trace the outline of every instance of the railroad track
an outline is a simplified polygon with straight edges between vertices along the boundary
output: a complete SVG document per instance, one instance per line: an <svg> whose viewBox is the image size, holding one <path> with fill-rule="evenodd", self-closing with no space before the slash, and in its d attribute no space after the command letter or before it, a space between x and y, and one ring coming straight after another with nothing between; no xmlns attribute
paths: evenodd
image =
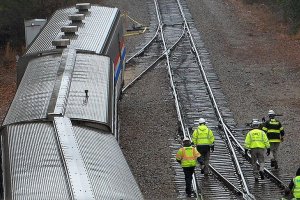
<svg viewBox="0 0 300 200"><path fill-rule="evenodd" d="M130 86L159 61L164 59L167 64L179 123L184 136L190 137L189 128L196 127L195 121L200 117L204 117L207 121L215 136L215 151L211 154L210 167L210 174L207 178L201 174L198 168L196 168L196 175L193 183L196 193L195 198L204 199L279 199L283 196L282 191L291 177L286 177L271 171L265 168L267 178L255 183L250 162L244 158L244 150L242 146L245 136L241 131L231 131L236 126L231 112L228 108L226 100L221 90L220 84L209 59L209 55L205 49L204 45L198 32L194 27L192 18L189 12L185 1L171 0L158 1L154 0L152 5L155 10L154 14L157 20L155 33L145 46L127 61L129 63L137 56L144 54L149 55L154 60L145 67L146 59L139 59L144 69L133 81L124 88L124 92ZM181 168L175 161L175 155L180 145L178 142L174 141L172 147L173 153L172 158L176 175L175 179L179 194L178 198L185 198L185 186L184 175ZM265 166L269 166L269 161L268 159Z"/></svg>

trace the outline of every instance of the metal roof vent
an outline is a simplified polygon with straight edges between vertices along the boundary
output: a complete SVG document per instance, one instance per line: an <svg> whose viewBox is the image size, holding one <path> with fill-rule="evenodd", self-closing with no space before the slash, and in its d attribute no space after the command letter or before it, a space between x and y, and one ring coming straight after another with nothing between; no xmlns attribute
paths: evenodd
<svg viewBox="0 0 300 200"><path fill-rule="evenodd" d="M71 23L82 22L83 19L84 21L85 15L83 14L75 14L67 16L70 18L68 19L72 21L73 22Z"/></svg>
<svg viewBox="0 0 300 200"><path fill-rule="evenodd" d="M65 35L75 35L75 31L76 33L78 31L78 27L76 26L63 26L62 28L61 26L61 31L64 32Z"/></svg>
<svg viewBox="0 0 300 200"><path fill-rule="evenodd" d="M77 8L79 12L84 12L88 11L91 7L91 4L89 3L80 3L76 4L76 10Z"/></svg>
<svg viewBox="0 0 300 200"><path fill-rule="evenodd" d="M60 48L66 48L68 44L69 46L70 44L70 39L56 39L52 41L52 45L56 47L57 49Z"/></svg>

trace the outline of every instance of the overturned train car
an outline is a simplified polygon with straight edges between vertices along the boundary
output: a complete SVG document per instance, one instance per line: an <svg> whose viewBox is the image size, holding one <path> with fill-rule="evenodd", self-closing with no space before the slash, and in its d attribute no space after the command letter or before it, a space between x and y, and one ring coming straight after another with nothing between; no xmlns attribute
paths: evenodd
<svg viewBox="0 0 300 200"><path fill-rule="evenodd" d="M143 199L141 192L120 149L118 142L117 102L120 97L123 80L125 49L120 11L116 8L104 7L85 3L56 11L29 47L26 53L19 61L17 66L18 78L18 90L1 127L2 173L3 177L2 186L4 199L102 199Z"/></svg>

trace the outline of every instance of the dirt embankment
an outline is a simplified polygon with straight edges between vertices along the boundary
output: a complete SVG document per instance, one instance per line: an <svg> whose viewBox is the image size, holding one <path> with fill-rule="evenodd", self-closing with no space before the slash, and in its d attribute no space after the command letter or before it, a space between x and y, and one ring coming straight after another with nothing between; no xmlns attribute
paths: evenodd
<svg viewBox="0 0 300 200"><path fill-rule="evenodd" d="M11 52L9 55L4 52L0 53L0 124L1 126L3 120L16 91L16 68L15 64L16 62L15 57L15 53Z"/></svg>

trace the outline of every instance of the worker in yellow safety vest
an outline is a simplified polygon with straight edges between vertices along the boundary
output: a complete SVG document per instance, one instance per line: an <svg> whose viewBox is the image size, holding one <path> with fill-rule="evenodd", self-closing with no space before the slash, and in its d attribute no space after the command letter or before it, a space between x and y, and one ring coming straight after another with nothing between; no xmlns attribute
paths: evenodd
<svg viewBox="0 0 300 200"><path fill-rule="evenodd" d="M245 148L245 155L248 156L248 151L250 150L251 159L251 163L253 168L254 177L256 182L258 181L258 174L260 175L261 179L264 179L264 174L263 172L265 163L264 162L264 153L266 148L267 150L267 155L271 154L270 153L270 145L267 137L265 132L259 129L260 122L256 120L252 120L252 127L253 129L247 133L244 146ZM259 171L256 164L257 160L260 166Z"/></svg>
<svg viewBox="0 0 300 200"><path fill-rule="evenodd" d="M199 121L199 126L195 129L193 133L192 140L193 144L196 145L198 151L201 155L202 157L203 163L201 166L201 173L207 176L209 172L209 167L210 151L213 152L214 150L214 139L215 141L214 135L211 129L209 129L206 125L206 121L204 118L200 118Z"/></svg>
<svg viewBox="0 0 300 200"><path fill-rule="evenodd" d="M271 167L275 167L275 169L278 169L277 154L280 143L283 141L285 132L284 133L284 129L281 124L276 118L275 120L275 113L273 110L269 110L268 112L269 120L265 122L263 128L262 126L262 130L266 132L268 138L270 143L271 155Z"/></svg>
<svg viewBox="0 0 300 200"><path fill-rule="evenodd" d="M201 155L197 150L197 149L191 146L191 143L189 138L185 137L183 140L183 147L179 149L176 155L176 161L181 164L185 176L186 188L186 195L189 197L191 197L192 193L192 187L191 189L192 184L192 180L194 172L194 171L197 161L202 164Z"/></svg>
<svg viewBox="0 0 300 200"><path fill-rule="evenodd" d="M292 192L294 198L293 199L293 200L296 199L300 199L300 167L299 167L296 173L296 175L291 181L289 185L289 186L285 192L287 193L285 194L290 194L288 193Z"/></svg>

